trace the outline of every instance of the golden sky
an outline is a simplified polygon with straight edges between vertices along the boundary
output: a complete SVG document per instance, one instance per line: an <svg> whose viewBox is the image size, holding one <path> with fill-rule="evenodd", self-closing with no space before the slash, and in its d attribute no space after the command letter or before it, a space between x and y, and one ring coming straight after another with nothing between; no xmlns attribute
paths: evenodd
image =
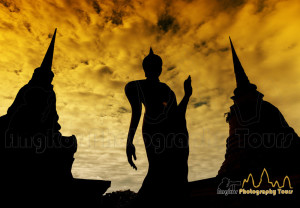
<svg viewBox="0 0 300 208"><path fill-rule="evenodd" d="M300 94L300 78L300 2L296 0L146 0L111 1L99 0L0 0L0 115L4 115L21 87L29 81L34 69L40 65L51 39L54 29L58 28L54 55L53 70L55 74L53 83L57 98L57 110L60 117L61 131L64 135L76 134L78 141L78 150L73 168L74 177L112 180L112 186L109 191L124 189L138 190L147 172L147 160L139 126L135 141L137 152L137 161L138 171L134 171L127 163L125 148L131 111L130 106L124 94L124 86L128 81L145 78L141 64L144 57L148 54L150 45L163 60L163 72L159 80L166 83L173 89L179 102L183 95L183 82L188 75L192 76L193 93L187 112L187 123L190 135L189 180L191 181L215 176L224 158L226 139L228 135L228 125L225 121L224 115L232 104L231 98L235 85L229 40L230 35L237 52L251 82L257 85L259 91L265 95L265 99L279 108L290 125L299 133L300 127Z"/></svg>

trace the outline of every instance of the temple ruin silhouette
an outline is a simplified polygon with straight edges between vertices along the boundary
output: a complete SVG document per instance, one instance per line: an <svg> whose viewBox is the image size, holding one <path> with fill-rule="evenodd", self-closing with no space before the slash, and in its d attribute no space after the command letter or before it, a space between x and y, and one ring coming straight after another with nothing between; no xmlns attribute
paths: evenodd
<svg viewBox="0 0 300 208"><path fill-rule="evenodd" d="M56 33L55 29L50 45L42 62L41 66L35 69L31 79L27 84L20 89L12 105L9 107L6 115L0 117L0 126L2 161L2 176L1 181L3 193L1 203L8 204L13 207L20 206L40 207L62 205L69 207L77 205L95 205L100 203L100 197L110 186L110 181L106 181L79 179L73 178L71 170L74 159L74 154L77 149L77 141L75 136L64 136L60 133L61 125L58 123L59 117L56 110L56 96L51 83L55 74L51 71Z"/></svg>
<svg viewBox="0 0 300 208"><path fill-rule="evenodd" d="M258 91L256 86L250 82L239 60L232 43L230 39L237 86L235 90L232 98L234 105L230 107L230 111L227 115L227 120L229 124L229 136L227 140L225 160L222 165L217 176L225 176L238 179L250 173L259 176L264 167L269 170L270 174L274 175L283 176L296 173L300 173L300 167L294 165L294 159L300 159L299 149L300 139L293 129L289 126L281 112L273 105L263 99L263 94Z"/></svg>
<svg viewBox="0 0 300 208"><path fill-rule="evenodd" d="M226 119L229 125L229 136L226 141L226 152L224 161L221 166L216 177L202 180L188 182L189 203L185 206L198 207L205 204L209 207L274 207L291 206L299 202L300 182L300 167L298 163L300 159L300 143L298 135L288 124L279 109L263 99L264 95L257 90L257 86L250 82L230 40L233 60L236 85L232 99L234 103L231 107ZM17 206L43 207L47 206L84 207L99 207L102 195L110 187L110 181L91 180L74 178L71 171L77 146L76 136L63 136L60 132L61 127L58 122L59 118L56 109L56 96L51 83L54 77L52 70L52 64L56 34L55 30L49 47L40 67L34 70L31 80L19 90L13 103L7 110L7 114L0 117L1 157L2 164L1 177L1 186L4 191L1 195L1 201L3 205L8 204L12 207ZM257 181L265 168L271 181L287 181L287 175L290 183L285 183L283 189L293 187L294 195L280 196L277 200L273 198L239 195L218 195L216 190L235 187L251 174L253 180ZM186 147L184 162L187 161L188 152ZM188 99L184 104L184 116ZM182 175L186 175L187 167L183 167L185 171ZM181 119L183 123L185 127L185 119ZM235 185L230 187L229 181ZM156 191L154 186L150 191ZM269 179L261 181L267 183Z"/></svg>
<svg viewBox="0 0 300 208"><path fill-rule="evenodd" d="M229 124L229 136L226 141L226 150L225 159L220 168L216 177L203 180L190 182L191 201L201 203L205 201L210 203L211 207L246 207L287 206L299 202L300 176L300 166L297 164L300 159L300 140L296 132L289 126L281 112L273 105L263 99L264 95L257 90L257 86L251 83L248 78L237 55L231 39L230 39L236 84L236 88L234 94L231 98L234 103L231 107L226 119ZM281 181L288 176L294 188L294 194L290 196L279 197L280 201L270 198L267 200L263 197L257 197L233 195L227 196L215 194L218 186L224 178L236 181L243 181L250 173L258 182L263 169L267 169L273 181ZM266 181L261 183L268 183Z"/></svg>

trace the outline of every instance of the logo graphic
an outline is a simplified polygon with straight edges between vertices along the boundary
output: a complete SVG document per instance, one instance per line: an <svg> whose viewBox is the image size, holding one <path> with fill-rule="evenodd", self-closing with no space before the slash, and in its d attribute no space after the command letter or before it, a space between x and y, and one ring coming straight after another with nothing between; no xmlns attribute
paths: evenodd
<svg viewBox="0 0 300 208"><path fill-rule="evenodd" d="M249 174L248 178L243 180L242 187L239 191L239 194L254 194L258 196L259 195L271 195L275 196L278 194L293 194L293 192L290 179L288 176L285 176L281 186L277 179L275 182L270 181L269 175L266 169L264 168L261 174L259 182L256 184L253 177L252 173Z"/></svg>
<svg viewBox="0 0 300 208"><path fill-rule="evenodd" d="M223 181L219 184L217 191L217 194L224 194L226 196L229 194L238 194L238 187L241 186L241 182L239 181L232 181L229 179L225 177L221 180Z"/></svg>

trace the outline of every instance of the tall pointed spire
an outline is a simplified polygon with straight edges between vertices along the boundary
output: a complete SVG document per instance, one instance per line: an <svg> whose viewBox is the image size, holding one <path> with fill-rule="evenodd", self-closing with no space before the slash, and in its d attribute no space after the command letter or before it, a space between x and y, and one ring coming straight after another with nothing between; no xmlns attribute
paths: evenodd
<svg viewBox="0 0 300 208"><path fill-rule="evenodd" d="M229 36L232 52L233 61L234 67L234 72L235 74L237 87L236 88L234 91L234 95L236 95L231 98L234 99L235 99L236 96L239 96L243 94L252 90L255 90L255 92L257 88L255 84L250 83L248 78L241 64L237 55L230 37ZM260 94L262 95L261 92Z"/></svg>
<svg viewBox="0 0 300 208"><path fill-rule="evenodd" d="M241 87L249 85L250 83L246 74L240 62L235 50L232 42L230 37L229 36L232 51L232 55L234 67L234 69L236 80L237 86L238 88Z"/></svg>
<svg viewBox="0 0 300 208"><path fill-rule="evenodd" d="M40 68L48 70L51 70L53 57L54 49L55 40L56 34L57 29L55 29L51 42L44 58Z"/></svg>
<svg viewBox="0 0 300 208"><path fill-rule="evenodd" d="M149 55L153 55L154 54L151 46L150 49Z"/></svg>

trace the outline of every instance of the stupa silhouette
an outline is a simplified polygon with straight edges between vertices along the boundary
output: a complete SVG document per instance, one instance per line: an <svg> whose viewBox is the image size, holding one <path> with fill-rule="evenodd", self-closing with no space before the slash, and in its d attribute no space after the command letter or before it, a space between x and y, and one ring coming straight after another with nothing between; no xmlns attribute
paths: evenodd
<svg viewBox="0 0 300 208"><path fill-rule="evenodd" d="M236 194L225 196L221 194L217 194L216 190L224 178L228 178L232 181L241 183L249 174L253 175L254 179L259 181L262 171L265 167L273 181L277 180L281 181L288 175L295 190L299 190L300 186L300 166L297 164L300 158L300 141L298 136L293 129L289 126L281 112L274 105L262 99L264 95L257 90L257 86L251 83L248 78L237 55L230 38L233 60L236 85L232 99L235 103L231 107L226 119L229 124L229 137L227 138L225 159L220 168L216 177L197 181L193 181L189 183L190 191L190 199L192 204L201 204L205 202L210 204L211 207L280 207L292 205L299 202L299 191L292 195L280 196L276 198L268 198ZM270 184L265 184L263 188L268 188ZM247 188L252 188L246 184Z"/></svg>
<svg viewBox="0 0 300 208"><path fill-rule="evenodd" d="M61 127L58 122L59 117L56 110L56 96L51 83L55 74L51 71L56 33L56 28L50 44L40 67L34 70L31 80L24 86L19 91L13 103L9 108L6 115L0 117L0 128L2 160L2 187L4 191L2 203L7 203L11 206L19 206L44 207L45 204L54 206L58 204L68 206L83 204L97 204L100 196L105 192L110 185L110 181L101 181L78 179L73 178L71 170L74 159L74 154L77 149L77 143L75 135L64 137L60 132Z"/></svg>
<svg viewBox="0 0 300 208"><path fill-rule="evenodd" d="M289 126L281 112L273 105L263 99L264 95L258 91L256 86L250 82L240 62L233 45L230 39L237 87L234 91L234 95L232 98L235 104L230 107L230 111L227 116L227 120L229 124L229 136L227 140L225 160L222 165L218 173L219 176L224 176L239 179L243 178L250 173L258 177L264 168L268 170L270 175L283 176L300 173L300 167L295 165L295 159L299 160L300 156L299 152L300 148L300 139L293 129Z"/></svg>

